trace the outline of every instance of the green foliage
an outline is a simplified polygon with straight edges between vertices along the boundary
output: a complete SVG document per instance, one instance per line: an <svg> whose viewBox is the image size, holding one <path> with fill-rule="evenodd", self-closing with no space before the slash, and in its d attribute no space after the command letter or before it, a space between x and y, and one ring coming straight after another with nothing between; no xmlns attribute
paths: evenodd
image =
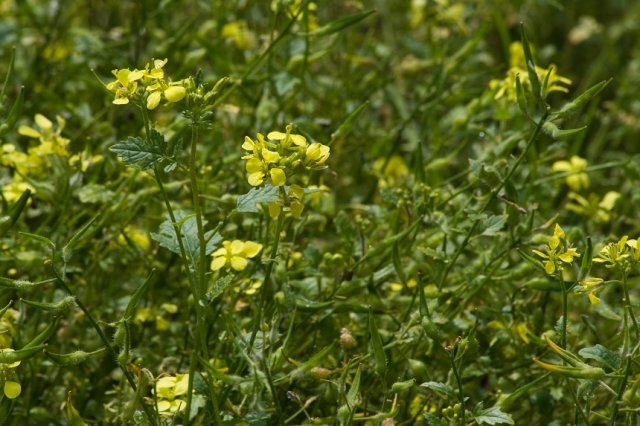
<svg viewBox="0 0 640 426"><path fill-rule="evenodd" d="M636 143L640 132L640 40L636 31L640 5L633 2L486 1L324 2L296 0L257 2L148 1L50 2L0 0L0 415L0 424L317 424L362 425L637 424L640 417L639 235L640 157Z"/></svg>

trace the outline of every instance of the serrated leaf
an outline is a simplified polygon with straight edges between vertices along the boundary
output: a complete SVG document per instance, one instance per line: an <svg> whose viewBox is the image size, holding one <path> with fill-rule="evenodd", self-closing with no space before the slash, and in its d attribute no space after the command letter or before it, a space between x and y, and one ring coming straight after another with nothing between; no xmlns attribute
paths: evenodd
<svg viewBox="0 0 640 426"><path fill-rule="evenodd" d="M143 139L139 137L134 137L130 136L124 141L112 145L109 150L115 153L127 165L136 167L142 170L146 170L153 167L157 163L161 162L164 157L164 152L161 146L149 144Z"/></svg>
<svg viewBox="0 0 640 426"><path fill-rule="evenodd" d="M616 352L612 351L605 347L597 343L595 346L581 349L578 353L581 357L588 359L593 359L607 367L611 368L612 370L616 370L620 367L621 363L621 359L620 355Z"/></svg>
<svg viewBox="0 0 640 426"><path fill-rule="evenodd" d="M183 243L187 256L195 262L199 256L199 248L200 246L197 231L197 222L194 215L182 210L175 210L174 216L178 224ZM169 216L165 221L161 223L158 233L150 233L151 237L162 246L179 255L181 255L180 249L174 226ZM209 256L222 240L220 234L211 230L205 233L206 247L205 253ZM207 220L203 220L203 227L207 224Z"/></svg>
<svg viewBox="0 0 640 426"><path fill-rule="evenodd" d="M481 409L474 413L474 418L478 424L487 424L491 425L500 424L506 424L513 425L515 424L512 418L509 414L502 412L499 407L494 406L486 409Z"/></svg>
<svg viewBox="0 0 640 426"><path fill-rule="evenodd" d="M226 275L216 281L212 289L205 294L205 299L207 303L211 303L217 298L229 287L233 284L233 279L232 275Z"/></svg>
<svg viewBox="0 0 640 426"><path fill-rule="evenodd" d="M435 392L441 396L447 398L454 398L455 394L454 389L450 386L440 382L431 381L420 384L420 387L426 388L431 390Z"/></svg>
<svg viewBox="0 0 640 426"><path fill-rule="evenodd" d="M278 201L280 199L278 187L266 184L264 187L258 188L252 188L248 193L238 197L236 209L237 212L258 213L259 211L258 204Z"/></svg>
<svg viewBox="0 0 640 426"><path fill-rule="evenodd" d="M505 215L494 215L489 217L483 221L482 226L485 228L481 235L489 236L493 236L497 234L504 226L508 219L508 215L504 214Z"/></svg>

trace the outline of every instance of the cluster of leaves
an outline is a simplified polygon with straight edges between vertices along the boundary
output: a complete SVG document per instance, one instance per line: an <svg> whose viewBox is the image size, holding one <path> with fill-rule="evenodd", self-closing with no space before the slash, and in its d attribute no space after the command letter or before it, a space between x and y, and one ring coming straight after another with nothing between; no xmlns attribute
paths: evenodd
<svg viewBox="0 0 640 426"><path fill-rule="evenodd" d="M0 76L5 77L0 94L0 245L0 385L0 421L9 424L94 423L153 424L593 424L637 423L640 395L636 239L640 233L635 208L640 199L640 158L634 144L640 129L638 6L624 2L484 1L337 2L331 6L308 0L257 2L141 1L51 2L0 0ZM278 167L287 177L266 174L249 186L243 141L259 133L280 135L290 122L295 136L309 141L321 163L312 173L283 154ZM162 84L141 84L116 71L120 84L111 83L113 70L140 70L150 63L162 64ZM294 195L305 209L268 211ZM290 179L305 187L299 195Z"/></svg>

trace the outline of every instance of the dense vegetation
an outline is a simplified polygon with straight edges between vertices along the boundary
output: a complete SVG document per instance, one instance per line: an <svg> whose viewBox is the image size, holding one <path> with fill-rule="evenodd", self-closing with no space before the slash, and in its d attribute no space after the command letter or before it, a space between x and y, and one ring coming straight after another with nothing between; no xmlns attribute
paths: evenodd
<svg viewBox="0 0 640 426"><path fill-rule="evenodd" d="M623 1L487 0L338 1L80 1L0 0L0 246L0 422L11 425L68 424L368 424L372 425L563 424L637 424L640 420L639 236L640 158L637 143L640 132L640 3Z"/></svg>

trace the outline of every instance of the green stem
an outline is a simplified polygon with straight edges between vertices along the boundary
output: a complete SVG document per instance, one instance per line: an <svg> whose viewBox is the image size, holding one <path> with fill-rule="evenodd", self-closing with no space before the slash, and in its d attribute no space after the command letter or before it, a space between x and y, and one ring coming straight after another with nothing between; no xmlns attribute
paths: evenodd
<svg viewBox="0 0 640 426"><path fill-rule="evenodd" d="M456 365L455 358L455 349L452 349L450 353L450 357L452 368L456 381L458 389L458 396L459 402L461 406L461 425L466 425L466 417L463 391L461 379Z"/></svg>
<svg viewBox="0 0 640 426"><path fill-rule="evenodd" d="M489 197L479 210L478 213L483 213L496 198L518 168L532 145L536 141L549 114L549 108L546 108L544 113L538 122L531 136L528 140L524 148L504 177L495 189L491 192ZM445 267L438 283L438 289L442 288L447 279L448 275L471 238L480 222L480 219L476 219L468 231L463 241L458 248L449 262Z"/></svg>
<svg viewBox="0 0 640 426"><path fill-rule="evenodd" d="M86 307L66 283L58 274L54 268L54 273L56 277L56 281L69 295L74 297L77 305L86 317L96 331L100 339L110 355L117 363L134 392L137 394L137 386L134 377L128 369L118 361L118 355L117 353L102 329ZM142 408L147 418L152 425L157 425L156 418L153 411L143 401L138 398L138 403Z"/></svg>
<svg viewBox="0 0 640 426"><path fill-rule="evenodd" d="M280 233L281 233L284 221L284 212L280 212L276 225L274 239L270 255L272 259L269 259L265 273L258 312L254 321L252 332L248 347L248 355L249 357L253 349L253 346L261 324L267 297L269 290L270 277L275 263L276 263L277 254L280 240Z"/></svg>
<svg viewBox="0 0 640 426"><path fill-rule="evenodd" d="M560 346L565 350L567 346L568 311L568 291L565 287L563 279L560 273L559 277L562 293L562 325L561 344Z"/></svg>

